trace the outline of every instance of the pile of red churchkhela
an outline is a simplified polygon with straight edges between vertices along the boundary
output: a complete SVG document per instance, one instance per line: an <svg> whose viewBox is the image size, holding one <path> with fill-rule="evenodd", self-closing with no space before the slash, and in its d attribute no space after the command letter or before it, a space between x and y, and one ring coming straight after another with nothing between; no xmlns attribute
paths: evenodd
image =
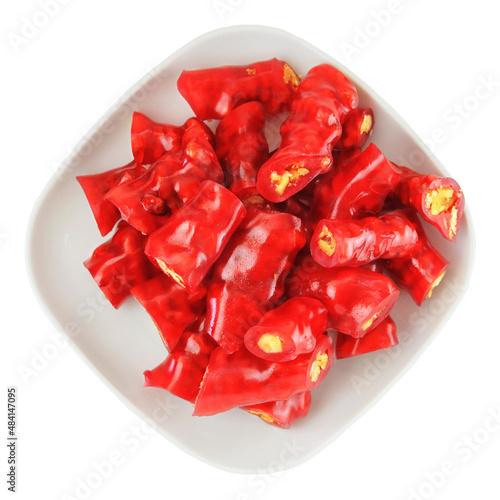
<svg viewBox="0 0 500 500"><path fill-rule="evenodd" d="M239 67L224 67L181 72L177 88L196 114L181 125L158 124L139 112L132 115L131 141L134 160L126 166L98 174L78 177L103 237L116 227L113 237L99 246L84 264L115 309L131 294L149 312L169 353L162 364L145 373L146 386L160 387L194 404L194 415L210 415L238 407L261 417L264 421L285 428L309 411L312 390L322 382L334 361L397 345L396 327L389 314L402 288L420 305L442 279L449 262L430 245L422 224L432 223L449 241L455 241L465 205L462 190L453 179L421 174L388 161L374 143L362 150L375 124L372 109L359 109L357 90L339 70L325 63L312 68L302 79L285 62L274 59ZM279 148L270 154L265 132L266 119L284 114ZM220 120L214 134L204 120Z"/></svg>

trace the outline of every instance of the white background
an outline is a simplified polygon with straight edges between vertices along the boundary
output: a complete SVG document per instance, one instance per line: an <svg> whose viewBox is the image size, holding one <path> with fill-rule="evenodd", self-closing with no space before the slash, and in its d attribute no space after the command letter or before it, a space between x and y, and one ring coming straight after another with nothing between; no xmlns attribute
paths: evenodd
<svg viewBox="0 0 500 500"><path fill-rule="evenodd" d="M1 4L1 118L0 245L2 397L5 402L7 386L18 387L18 499L111 498L196 498L219 499L330 498L378 500L500 498L500 423L492 427L490 415L500 413L500 358L498 237L500 77L498 18L490 0L466 2L420 0L334 1L205 0L187 1L144 0L140 2L53 0L50 17L43 16L42 1L28 0ZM141 421L113 395L70 348L64 346L37 303L30 288L24 262L26 227L34 202L48 180L76 143L110 106L149 70L194 37L216 28L238 24L260 24L281 28L301 37L340 60L390 103L423 139L440 136L432 150L464 189L476 232L476 263L469 289L458 310L418 362L381 401L329 447L300 467L270 476L254 477L219 471L188 456L156 433L135 433ZM118 455L122 458L91 490L80 487L100 463ZM473 97L482 79L491 81L491 90L479 101ZM21 366L37 367L29 378L20 374ZM467 116L450 121L460 106L465 106ZM6 401L3 407L1 436L6 434ZM42 26L30 30L24 26L32 20ZM0 455L6 472L7 448ZM8 485L2 472L2 496Z"/></svg>

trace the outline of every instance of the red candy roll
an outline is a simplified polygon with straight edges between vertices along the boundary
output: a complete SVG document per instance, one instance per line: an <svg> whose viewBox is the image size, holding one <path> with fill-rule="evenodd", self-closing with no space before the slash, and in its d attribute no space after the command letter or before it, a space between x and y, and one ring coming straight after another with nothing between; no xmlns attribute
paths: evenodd
<svg viewBox="0 0 500 500"><path fill-rule="evenodd" d="M291 102L294 97L299 80L296 74L286 62L274 58L269 60L256 62L245 66L227 66L197 70L186 70L182 72L177 82L178 90L191 107L197 117L202 120L221 119L232 110L244 103L251 101L260 101L264 106L264 110L267 115L276 115L289 111Z"/></svg>
<svg viewBox="0 0 500 500"><path fill-rule="evenodd" d="M384 320L362 337L356 338L340 333L337 334L336 349L336 358L340 359L352 357L387 348L396 346L398 342L395 323L389 315Z"/></svg>
<svg viewBox="0 0 500 500"><path fill-rule="evenodd" d="M149 259L160 267L164 273L170 276L179 284L190 292L194 291L202 282L213 263L218 259L231 236L245 216L246 210L240 200L231 192L219 184L212 181L204 181L201 185L198 194L173 214L164 225L150 235L146 243L145 252Z"/></svg>
<svg viewBox="0 0 500 500"><path fill-rule="evenodd" d="M177 126L158 123L152 120L145 115L139 112L134 112L133 115L131 129L131 143L132 151L135 161L140 164L147 165L152 164L167 152L179 150L182 144L182 139L186 126Z"/></svg>
<svg viewBox="0 0 500 500"><path fill-rule="evenodd" d="M326 172L332 167L332 148L341 135L341 122L348 111L357 106L358 100L357 91L342 73L328 64L322 64L311 69L301 81L289 115L282 124L280 131L282 142L278 149L258 172L257 187L262 196L273 202L282 202L302 189L317 176Z"/></svg>
<svg viewBox="0 0 500 500"><path fill-rule="evenodd" d="M192 165L198 167L205 173L207 178L220 183L224 182L224 173L220 165L215 149L215 136L208 126L197 118L193 117L186 121L186 130L182 139L183 165Z"/></svg>
<svg viewBox="0 0 500 500"><path fill-rule="evenodd" d="M374 328L387 316L394 305L399 295L399 291L392 281L386 276L358 267L341 267L325 268L316 263L310 256L301 258L287 280L287 296L307 296L316 298L324 304L328 311L329 326L354 337L361 337Z"/></svg>
<svg viewBox="0 0 500 500"><path fill-rule="evenodd" d="M132 288L131 293L135 298L146 310L156 325L163 342L169 351L173 350L184 330L192 324L200 315L205 307L206 287L200 286L191 294L163 273L159 272L156 276Z"/></svg>
<svg viewBox="0 0 500 500"><path fill-rule="evenodd" d="M162 226L177 207L179 201L177 197L173 195L173 179L183 179L184 194L187 190L184 185L188 182L194 187L190 191L191 197L197 192L200 184L206 179L204 172L200 169L189 166L182 168L182 157L176 153L171 155L165 155L139 177L129 182L121 184L107 193L106 199L110 202L119 210L121 217L137 230L144 234L149 234Z"/></svg>
<svg viewBox="0 0 500 500"><path fill-rule="evenodd" d="M347 155L347 161L338 162L337 167L326 175L316 187L313 199L313 218L316 222L322 219L357 219L369 216L378 215L382 209L387 195L395 189L401 177L399 169L389 162L378 148L372 142L362 153Z"/></svg>
<svg viewBox="0 0 500 500"><path fill-rule="evenodd" d="M409 252L418 241L418 234L414 225L408 217L408 210L400 210L377 217L368 217L356 220L330 219L324 219L318 222L310 244L311 254L315 261L325 267L342 266L359 266L378 259L390 259L396 256L401 256Z"/></svg>
<svg viewBox="0 0 500 500"><path fill-rule="evenodd" d="M342 135L335 145L335 149L342 150L349 150L355 148L362 148L373 131L374 123L374 115L371 108L355 108L348 113L342 125Z"/></svg>
<svg viewBox="0 0 500 500"><path fill-rule="evenodd" d="M84 264L104 294L116 309L129 297L131 288L150 279L154 274L155 269L146 257L144 251L146 237L125 222L121 220L112 238L97 247L90 258L86 260Z"/></svg>
<svg viewBox="0 0 500 500"><path fill-rule="evenodd" d="M110 190L122 183L128 182L140 176L146 172L145 168L134 161L124 166L97 174L77 176L76 178L84 192L93 214L99 230L102 236L107 235L114 227L121 217L120 212L105 196Z"/></svg>
<svg viewBox="0 0 500 500"><path fill-rule="evenodd" d="M153 369L144 372L146 387L156 387L165 389L176 396L193 403L197 397L211 354L217 345L210 336L202 332L185 331L172 351L162 363Z"/></svg>
<svg viewBox="0 0 500 500"><path fill-rule="evenodd" d="M237 194L248 188L256 186L258 170L269 157L269 149L265 134L265 117L263 104L253 101L241 105L230 112L220 122L216 130L216 151L222 167L226 175L230 190Z"/></svg>
<svg viewBox="0 0 500 500"><path fill-rule="evenodd" d="M395 194L404 205L412 207L428 222L437 228L446 239L454 242L456 238L463 216L465 201L462 190L458 183L453 178L419 174L406 167L398 167L402 173L402 177L396 188Z"/></svg>
<svg viewBox="0 0 500 500"><path fill-rule="evenodd" d="M279 401L273 401L241 407L241 408L251 414L258 416L265 422L278 427L287 429L290 428L293 422L298 419L306 416L309 410L311 403L311 393L308 391L296 394L287 400Z"/></svg>
<svg viewBox="0 0 500 500"><path fill-rule="evenodd" d="M327 328L328 311L319 300L307 297L296 297L287 300L277 307L267 312L256 326L249 329L244 336L244 342L247 349L255 355L267 360L284 361L295 359L298 355L309 352L314 349L318 336L324 333Z"/></svg>
<svg viewBox="0 0 500 500"><path fill-rule="evenodd" d="M432 292L439 284L443 278L449 263L430 243L420 222L417 215L413 215L412 220L418 232L418 241L406 255L395 257L389 260L384 261L384 268L395 282L399 286L410 294L414 301L419 305L427 298L431 296Z"/></svg>
<svg viewBox="0 0 500 500"><path fill-rule="evenodd" d="M285 400L299 393L310 391L320 385L328 372L333 362L334 352L331 338L324 334L317 342L315 349L309 353L300 355L293 360L284 362L270 361L255 356L243 347L230 355L220 347L216 348L212 354L195 404L194 415L198 416L211 415L237 407L259 404L269 401Z"/></svg>

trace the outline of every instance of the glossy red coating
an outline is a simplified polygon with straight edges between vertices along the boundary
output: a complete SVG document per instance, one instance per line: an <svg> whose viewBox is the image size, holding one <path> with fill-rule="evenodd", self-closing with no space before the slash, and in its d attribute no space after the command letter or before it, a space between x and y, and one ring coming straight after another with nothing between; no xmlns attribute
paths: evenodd
<svg viewBox="0 0 500 500"><path fill-rule="evenodd" d="M220 183L224 182L224 173L220 165L215 149L215 136L209 127L197 118L193 117L186 121L186 129L182 141L182 149L184 156L184 165L190 164L203 170L206 174L207 178Z"/></svg>
<svg viewBox="0 0 500 500"><path fill-rule="evenodd" d="M247 349L255 355L267 360L284 361L295 359L298 355L312 351L316 344L316 339L326 331L327 327L328 313L326 308L319 300L308 297L295 297L285 301L280 305L266 313L256 326L250 328L244 335L244 342Z"/></svg>
<svg viewBox="0 0 500 500"><path fill-rule="evenodd" d="M130 295L131 288L147 280L154 275L154 268L145 255L144 250L146 239L143 235L123 221L120 221L112 238L97 247L90 258L86 260L84 264L102 291L114 307L118 308Z"/></svg>
<svg viewBox="0 0 500 500"><path fill-rule="evenodd" d="M313 218L316 222L322 219L357 219L369 216L378 215L383 207L386 196L395 189L401 177L401 172L387 160L378 147L371 143L360 153L352 153L347 156L347 161L339 162L336 168L326 175L316 187L313 199Z"/></svg>
<svg viewBox="0 0 500 500"><path fill-rule="evenodd" d="M171 208L167 202L171 197L172 178L178 174L181 175L188 174L199 183L205 177L203 172L199 169L182 169L182 158L180 154L166 155L152 165L144 174L129 182L121 184L108 192L105 198L119 210L121 217L137 230L144 234L150 234L166 222L171 213Z"/></svg>
<svg viewBox="0 0 500 500"><path fill-rule="evenodd" d="M348 358L396 346L399 342L397 337L396 324L390 316L387 316L382 322L361 338L355 338L351 336L338 333L336 343L336 355L337 359Z"/></svg>
<svg viewBox="0 0 500 500"><path fill-rule="evenodd" d="M194 403L199 391L202 380L212 352L217 345L210 336L202 332L185 331L181 336L177 344L171 352L162 363L153 369L144 372L145 382L145 387L156 387L165 389L174 395L190 402Z"/></svg>
<svg viewBox="0 0 500 500"><path fill-rule="evenodd" d="M256 325L266 311L276 306L284 293L284 280L292 267L295 257L305 244L305 237L300 219L290 214L261 210L256 207L250 207L246 218L229 243L215 266L212 280L207 293L206 330L227 352L234 352L242 345L245 332L252 326Z"/></svg>
<svg viewBox="0 0 500 500"><path fill-rule="evenodd" d="M375 260L363 265L362 267L366 269L374 272L383 273L384 266L384 262L381 260Z"/></svg>
<svg viewBox="0 0 500 500"><path fill-rule="evenodd" d="M341 267L325 268L316 263L311 256L300 257L287 281L286 296L307 296L316 298L322 302L328 310L329 327L334 328L343 333L356 337L361 337L374 328L387 316L394 305L399 295L399 291L392 281L387 276L367 270L361 267Z"/></svg>
<svg viewBox="0 0 500 500"><path fill-rule="evenodd" d="M246 210L240 200L230 191L219 184L212 181L203 181L197 194L170 217L165 224L150 235L146 243L145 252L152 262L160 266L162 270L190 292L194 292L206 276L210 268L220 256L231 236L245 216Z"/></svg>
<svg viewBox="0 0 500 500"><path fill-rule="evenodd" d="M216 139L216 152L225 174L229 189L237 194L248 188L256 186L258 170L269 157L269 149L265 134L265 120L264 107L260 102L252 101L235 108L224 117L217 127L215 135Z"/></svg>
<svg viewBox="0 0 500 500"><path fill-rule="evenodd" d="M372 108L354 108L346 116L344 121L342 124L342 135L336 143L335 148L339 150L349 150L355 148L363 148L373 131L375 122Z"/></svg>
<svg viewBox="0 0 500 500"><path fill-rule="evenodd" d="M276 115L288 112L298 84L298 77L288 64L283 61L274 58L269 60L256 62L243 66L226 66L213 68L183 71L177 82L178 90L191 107L197 117L202 120L221 119L233 109L244 103L251 101L260 101L264 106L265 113L269 115Z"/></svg>
<svg viewBox="0 0 500 500"><path fill-rule="evenodd" d="M182 139L185 129L185 125L179 126L157 123L142 113L138 112L134 112L132 117L131 134L131 146L134 159L138 164L149 165L155 162L166 152L180 150L182 143Z"/></svg>
<svg viewBox="0 0 500 500"><path fill-rule="evenodd" d="M426 221L436 227L445 238L453 242L455 241L462 221L465 205L465 198L462 190L458 183L452 178L420 174L406 167L398 167L402 173L402 177L394 193L404 205L414 208L422 217Z"/></svg>
<svg viewBox="0 0 500 500"><path fill-rule="evenodd" d="M122 183L128 182L143 174L147 170L143 166L132 161L132 162L122 167L109 170L98 174L77 176L76 178L83 190L91 209L100 232L102 236L107 235L115 226L118 221L121 217L120 212L109 200L105 199L105 195L112 189Z"/></svg>
<svg viewBox="0 0 500 500"><path fill-rule="evenodd" d="M300 84L289 115L282 124L280 130L282 141L278 149L259 171L257 185L259 192L267 199L274 202L283 201L302 189L317 176L326 172L332 167L332 150L342 131L341 123L346 113L358 105L357 91L342 73L329 64L321 64L310 69Z"/></svg>
<svg viewBox="0 0 500 500"><path fill-rule="evenodd" d="M320 384L327 374L333 362L334 352L332 341L329 336L323 335L317 342L315 349L309 353L303 354L293 360L284 362L268 361L253 355L244 346L230 355L220 347L216 348L211 355L195 405L193 414L198 416L215 414L237 407L259 404L264 402L288 399L298 393L312 390Z"/></svg>
<svg viewBox="0 0 500 500"><path fill-rule="evenodd" d="M318 222L310 243L311 254L315 261L324 267L343 266L360 266L378 259L390 259L397 256L401 256L411 251L418 239L417 230L409 217L409 210L399 210L377 217L367 217L355 220L335 219L323 219Z"/></svg>
<svg viewBox="0 0 500 500"><path fill-rule="evenodd" d="M133 287L130 291L133 296L148 312L158 330L164 344L169 351L173 350L184 330L188 327L201 315L205 307L206 288L201 285L191 294L163 273L159 272L154 277Z"/></svg>
<svg viewBox="0 0 500 500"><path fill-rule="evenodd" d="M449 263L433 246L428 239L424 230L416 214L414 214L412 220L418 232L418 240L410 252L403 256L395 257L389 260L384 260L384 268L399 287L407 291L418 305L431 296L432 292L442 279Z"/></svg>
<svg viewBox="0 0 500 500"><path fill-rule="evenodd" d="M198 193L201 183L208 179L220 182L225 178L212 145L213 138L208 133L209 129L198 120L193 118L185 122L188 124L183 139L183 145L181 150L164 155L158 160L141 176L129 182L121 184L107 193L106 199L115 205L120 212L121 217L143 234L150 234L164 224L171 214L177 210Z"/></svg>

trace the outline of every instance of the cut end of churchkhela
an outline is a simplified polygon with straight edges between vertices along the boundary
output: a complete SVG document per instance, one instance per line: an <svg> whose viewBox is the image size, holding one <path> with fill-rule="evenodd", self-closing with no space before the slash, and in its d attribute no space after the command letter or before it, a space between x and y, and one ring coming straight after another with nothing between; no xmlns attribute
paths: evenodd
<svg viewBox="0 0 500 500"><path fill-rule="evenodd" d="M446 271L444 269L441 274L433 281L427 292L426 297L426 298L430 298L435 288L439 285L442 280L444 276Z"/></svg>
<svg viewBox="0 0 500 500"><path fill-rule="evenodd" d="M258 340L257 345L261 351L267 354L279 353L283 352L283 346L284 340L280 337L271 333L263 333Z"/></svg>
<svg viewBox="0 0 500 500"><path fill-rule="evenodd" d="M416 304L420 306L425 300L431 296L434 290L442 280L449 263L430 243L421 224L415 214L412 220L418 233L418 240L413 251L409 254L397 257L384 261L384 268L398 286L409 293Z"/></svg>
<svg viewBox="0 0 500 500"><path fill-rule="evenodd" d="M270 414L263 411L259 410L246 409L247 412L260 418L265 422L271 424L275 424L275 420Z"/></svg>
<svg viewBox="0 0 500 500"><path fill-rule="evenodd" d="M325 224L321 228L318 238L318 249L329 257L331 257L334 255L336 248L336 240L331 232Z"/></svg>
<svg viewBox="0 0 500 500"><path fill-rule="evenodd" d="M259 171L257 183L257 188L260 194L266 199L272 202L278 203L286 200L301 190L313 179L318 175L327 172L332 165L332 157L328 155L310 156L303 156L295 158L271 159L267 162L268 167ZM276 168L269 168L271 164Z"/></svg>
<svg viewBox="0 0 500 500"><path fill-rule="evenodd" d="M290 86L295 89L299 86L300 80L298 76L295 72L287 63L283 63L283 79L285 84Z"/></svg>
<svg viewBox="0 0 500 500"><path fill-rule="evenodd" d="M342 151L347 151L356 148L362 148L373 131L374 125L374 116L372 108L355 108L348 112L342 125L342 135L335 145L335 149Z"/></svg>
<svg viewBox="0 0 500 500"><path fill-rule="evenodd" d="M443 279L449 262L445 259L430 245L426 245L421 251L412 258L408 256L389 260L385 262L385 268L388 273L401 288L407 291L418 306L421 306L424 301L432 296L433 293ZM418 265L422 261L429 263L426 269Z"/></svg>
<svg viewBox="0 0 500 500"><path fill-rule="evenodd" d="M332 339L327 334L323 334L318 340L316 347L312 353L307 355L311 357L308 368L308 390L312 390L320 385L329 371L334 361L334 349Z"/></svg>
<svg viewBox="0 0 500 500"><path fill-rule="evenodd" d="M290 428L293 422L298 419L306 416L309 410L311 403L311 395L309 391L296 394L285 400L264 402L264 403L242 407L242 409L251 414L259 417L262 421L275 426L286 429Z"/></svg>
<svg viewBox="0 0 500 500"><path fill-rule="evenodd" d="M352 332L348 332L352 337L357 338L363 337L378 326L389 314L396 302L400 292L394 286L394 290L379 303L373 307L369 314L367 315L360 321L356 331Z"/></svg>
<svg viewBox="0 0 500 500"><path fill-rule="evenodd" d="M161 270L168 276L170 277L183 288L186 286L182 277L178 274L162 260L156 257L156 261Z"/></svg>
<svg viewBox="0 0 500 500"><path fill-rule="evenodd" d="M321 351L316 354L316 356L310 370L310 376L311 382L316 383L322 373L328 365L329 361L329 357L327 352L321 352Z"/></svg>
<svg viewBox="0 0 500 500"><path fill-rule="evenodd" d="M389 315L379 325L360 338L355 338L351 336L340 333L337 334L336 349L336 358L341 359L348 358L387 348L396 346L398 342L396 331L396 324Z"/></svg>
<svg viewBox="0 0 500 500"><path fill-rule="evenodd" d="M271 361L287 361L293 359L297 356L295 343L288 333L279 328L266 326L253 326L245 333L244 340L245 346L251 353L260 358Z"/></svg>
<svg viewBox="0 0 500 500"><path fill-rule="evenodd" d="M439 178L432 182L427 189L422 200L422 215L427 221L437 227L443 236L451 241L455 241L457 236L458 229L460 225L463 214L465 202L462 190L456 181L450 178Z"/></svg>
<svg viewBox="0 0 500 500"><path fill-rule="evenodd" d="M362 134L369 134L372 132L373 118L370 114L366 114L363 118L359 129L359 133Z"/></svg>

